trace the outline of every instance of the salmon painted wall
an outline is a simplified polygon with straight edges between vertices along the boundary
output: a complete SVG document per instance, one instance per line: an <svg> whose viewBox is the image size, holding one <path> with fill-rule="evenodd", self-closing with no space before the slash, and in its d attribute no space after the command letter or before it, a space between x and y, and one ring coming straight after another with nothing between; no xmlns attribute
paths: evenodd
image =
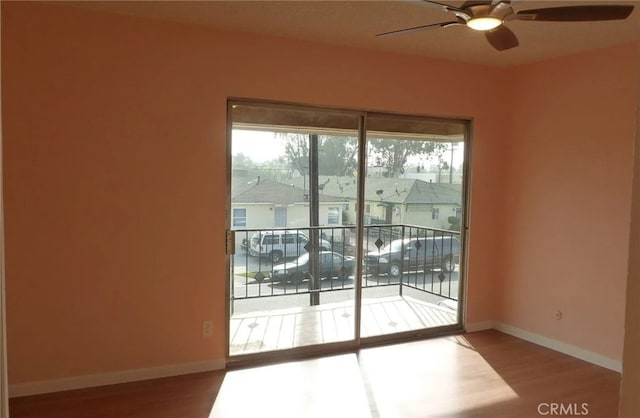
<svg viewBox="0 0 640 418"><path fill-rule="evenodd" d="M503 221L498 207L502 179L494 168L502 163L503 108L507 92L496 88L504 73L497 69L290 40L216 31L208 28L84 11L53 5L2 2L2 88L4 131L9 378L12 384L213 359L224 358L225 284L224 227L226 98L232 96L408 113L474 117L473 201L468 316L470 322L491 320L495 315L495 227ZM201 338L201 320L214 319L214 338Z"/></svg>
<svg viewBox="0 0 640 418"><path fill-rule="evenodd" d="M520 67L513 71L511 128L506 150L504 236L503 304L498 321L576 346L618 361L622 361L622 354L631 198L633 148L638 101L637 86L640 75L640 63L636 43ZM555 310L562 310L563 320L555 320Z"/></svg>
<svg viewBox="0 0 640 418"><path fill-rule="evenodd" d="M636 418L640 416L640 367L640 258L629 256L629 269L627 287L627 298L622 382L621 387L620 418ZM640 113L636 122L636 135L634 159L634 175L632 201L632 212L629 254L634 255L640 254ZM639 106L640 104L640 85L637 94ZM640 43L637 50L640 57Z"/></svg>

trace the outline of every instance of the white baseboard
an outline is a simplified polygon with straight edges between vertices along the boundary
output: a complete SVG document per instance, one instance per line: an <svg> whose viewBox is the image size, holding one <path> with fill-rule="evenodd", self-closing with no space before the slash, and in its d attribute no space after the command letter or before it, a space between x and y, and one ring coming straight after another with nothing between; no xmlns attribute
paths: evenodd
<svg viewBox="0 0 640 418"><path fill-rule="evenodd" d="M518 328L513 326L501 323L494 323L493 328L504 333L568 355L588 362L620 373L622 372L622 362L584 349L577 346L566 343Z"/></svg>
<svg viewBox="0 0 640 418"><path fill-rule="evenodd" d="M31 382L9 385L9 398L18 397L115 384L196 373L224 369L226 365L225 359L214 359L203 361L141 369L127 370L101 374L80 376L53 380ZM491 329L495 329L504 333L577 358L620 373L622 372L622 362L561 341L556 340L506 324L489 321L482 321L465 325L466 332L474 332Z"/></svg>
<svg viewBox="0 0 640 418"><path fill-rule="evenodd" d="M29 382L17 384L9 385L9 397L19 397L47 393L86 388L167 377L224 369L227 362L223 359L213 359L209 360L141 369L126 370L108 373L78 376L74 377L53 380Z"/></svg>
<svg viewBox="0 0 640 418"><path fill-rule="evenodd" d="M494 328L494 324L493 321L480 321L482 322L478 322L465 324L465 331L468 332L475 332L487 330L492 329Z"/></svg>

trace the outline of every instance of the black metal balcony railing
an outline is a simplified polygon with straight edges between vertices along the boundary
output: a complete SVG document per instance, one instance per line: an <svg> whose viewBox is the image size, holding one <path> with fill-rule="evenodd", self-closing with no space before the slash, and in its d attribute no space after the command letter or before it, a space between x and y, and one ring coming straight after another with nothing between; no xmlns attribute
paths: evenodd
<svg viewBox="0 0 640 418"><path fill-rule="evenodd" d="M458 300L458 277L461 246L458 232L407 225L367 225L364 229L362 266L356 265L356 229L351 226L294 228L252 229L236 230L236 242L241 244L232 259L233 285L231 289L232 300L296 294L329 292L339 290L354 289L357 271L361 271L363 288L382 286L399 286L400 295L404 286L448 299Z"/></svg>

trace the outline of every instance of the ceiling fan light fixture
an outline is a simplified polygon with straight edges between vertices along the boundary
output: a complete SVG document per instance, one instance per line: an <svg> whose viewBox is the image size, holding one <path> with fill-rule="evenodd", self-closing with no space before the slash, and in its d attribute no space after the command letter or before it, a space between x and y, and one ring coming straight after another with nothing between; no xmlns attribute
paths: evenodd
<svg viewBox="0 0 640 418"><path fill-rule="evenodd" d="M503 23L502 20L494 17L477 17L471 19L466 22L466 25L472 29L479 31L486 31L491 30L499 26Z"/></svg>

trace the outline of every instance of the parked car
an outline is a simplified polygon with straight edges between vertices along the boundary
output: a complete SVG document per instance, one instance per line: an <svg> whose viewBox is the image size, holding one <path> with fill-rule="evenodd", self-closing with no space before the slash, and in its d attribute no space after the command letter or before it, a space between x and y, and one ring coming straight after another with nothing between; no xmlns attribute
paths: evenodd
<svg viewBox="0 0 640 418"><path fill-rule="evenodd" d="M460 242L457 236L449 235L421 238L409 238L394 240L388 245L378 250L367 253L364 257L364 269L367 274L388 274L396 278L405 271L422 271L439 268L446 272L454 271L460 257Z"/></svg>
<svg viewBox="0 0 640 418"><path fill-rule="evenodd" d="M307 252L306 248L310 239L304 232L293 230L268 230L254 233L249 244L249 254L255 256L262 256L269 257L274 265L275 264L286 258L298 257ZM323 239L320 239L320 250L325 251L331 250L331 243Z"/></svg>
<svg viewBox="0 0 640 418"><path fill-rule="evenodd" d="M344 281L354 273L354 257L350 256L344 256L335 252L327 251L319 252L319 278L330 278L337 277ZM274 266L271 275L272 281L283 281L296 283L311 277L310 270L310 257L309 253L305 253L296 259L286 263Z"/></svg>

